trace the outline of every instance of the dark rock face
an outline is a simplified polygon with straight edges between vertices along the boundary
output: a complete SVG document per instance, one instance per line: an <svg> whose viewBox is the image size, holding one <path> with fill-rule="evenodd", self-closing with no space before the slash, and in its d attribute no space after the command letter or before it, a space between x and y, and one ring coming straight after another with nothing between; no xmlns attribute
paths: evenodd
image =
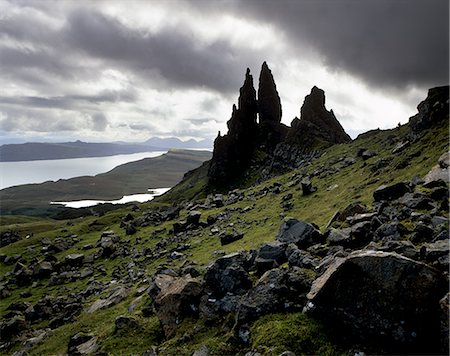
<svg viewBox="0 0 450 356"><path fill-rule="evenodd" d="M218 135L214 143L213 157L210 164L208 175L210 183L214 185L223 185L240 176L248 165L252 155L258 133L257 118L257 109L256 92L253 86L253 79L249 69L247 69L245 81L240 90L239 107L233 106L232 116L228 122L228 134L224 136Z"/></svg>
<svg viewBox="0 0 450 356"><path fill-rule="evenodd" d="M261 69L259 81L258 96L258 104L260 123L263 124L279 124L281 121L282 111L281 107L281 103L271 71L267 66L266 62L264 62Z"/></svg>
<svg viewBox="0 0 450 356"><path fill-rule="evenodd" d="M275 82L271 72L266 63L264 62L261 69L259 81L258 94L258 106L260 129L260 140L269 152L273 151L278 143L282 142L286 134L286 128L281 123L282 110L280 98L277 91Z"/></svg>
<svg viewBox="0 0 450 356"><path fill-rule="evenodd" d="M440 121L446 118L448 119L449 109L449 86L442 86L429 89L427 98L418 105L418 114L410 118L409 122L413 131L421 131L427 129L433 125L433 123Z"/></svg>
<svg viewBox="0 0 450 356"><path fill-rule="evenodd" d="M327 111L325 107L325 96L324 91L314 86L311 91L310 95L306 96L301 111L301 119L295 118L291 124L291 129L288 134L286 140L288 143L301 145L302 146L315 144L314 140L318 139L330 143L344 143L352 140L345 132L332 111Z"/></svg>
<svg viewBox="0 0 450 356"><path fill-rule="evenodd" d="M256 148L273 157L279 145L299 148L302 154L314 151L316 145L322 147L330 144L347 142L352 141L337 120L332 111L327 111L325 107L325 98L324 91L315 87L307 97L301 111L301 120L295 118L290 128L281 123L282 110L281 103L271 71L265 61L262 66L259 79L258 100L256 98L256 92L253 86L253 79L248 68L244 84L241 88L237 107L233 106L232 114L228 124L228 132L225 136L218 135L214 143L213 157L210 163L208 173L209 184L216 187L231 185L238 179L242 177L244 173L250 166ZM259 125L257 121L257 113L259 113Z"/></svg>
<svg viewBox="0 0 450 356"><path fill-rule="evenodd" d="M444 296L447 282L438 271L424 264L393 253L369 251L357 251L346 258L336 260L321 277L314 282L308 297L309 301L308 306L312 312L335 326L335 330L341 330L343 335L348 334L366 344L372 344L379 350L389 353L429 353L439 352L439 314L439 300Z"/></svg>

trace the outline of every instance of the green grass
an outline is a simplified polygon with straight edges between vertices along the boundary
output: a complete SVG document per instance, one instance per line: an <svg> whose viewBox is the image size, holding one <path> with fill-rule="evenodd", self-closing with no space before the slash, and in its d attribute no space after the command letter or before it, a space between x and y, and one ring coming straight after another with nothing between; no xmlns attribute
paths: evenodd
<svg viewBox="0 0 450 356"><path fill-rule="evenodd" d="M203 222L209 216L231 211L229 219L219 223L221 230L232 226L245 234L244 238L226 246L221 246L218 235L212 235L209 228L201 229L193 233L188 242L191 246L186 252L190 261L196 262L201 270L215 258L214 252L220 250L229 253L240 250L256 249L264 243L274 240L283 219L291 217L316 223L323 230L336 210L344 208L352 202L359 201L370 206L373 192L378 186L423 176L437 163L438 157L448 149L448 123L444 122L422 133L419 141L409 147L399 156L392 155L392 150L397 143L405 139L408 130L406 126L386 131L377 131L367 134L351 143L332 146L308 166L287 173L256 185L257 176L250 177L243 192L245 196L243 200L229 206L201 211ZM132 314L127 312L128 305L136 296L131 294L125 301L109 309L89 314L81 313L74 322L53 330L46 338L44 343L31 349L30 355L65 354L69 337L79 331L92 333L99 338L99 350L112 354L140 354L154 345L161 347L165 355L189 355L203 345L207 345L213 355L232 354L237 353L226 341L230 335L230 320L223 320L222 324L207 326L196 320L187 320L182 323L175 338L164 340L161 335L161 328L155 316L144 318L141 314L142 304ZM85 244L95 245L104 230L113 230L133 249L153 248L161 238L171 236L168 232L172 227L173 223L186 217L188 211L182 209L179 219L165 222L158 226L140 227L135 235L127 236L120 226L121 218L129 212L138 218L147 210L177 202L206 197L207 165L185 175L186 179L166 195L154 201L139 205L141 210L136 212L127 207L106 213L102 216L91 216L61 221L20 216L2 216L0 231L15 230L24 239L0 249L0 253L9 256L21 254L26 263L43 259L40 242L44 237L52 240L58 237L64 238L74 233L80 240L69 249L54 255L60 260L70 253L90 254L97 249L83 250ZM252 347L261 346L263 352L270 354L290 350L300 354L334 354L338 353L319 324L301 314L271 314L252 324ZM0 301L0 316L4 315L9 304L14 301L21 300L20 293L28 289L33 295L22 300L35 303L46 294L55 296L67 293L66 288L73 292L86 288L89 279L79 280L63 286L50 286L45 278L35 288L27 287L13 289L11 296ZM304 197L299 186L289 186L293 179L304 174L310 174L324 167L333 168L340 167L340 163L329 163L343 157L357 158L355 164L324 177L315 176L311 179L318 192ZM115 268L126 265L132 260L128 258L100 259L95 262L94 267L104 266L107 275L95 274L96 279L106 282L113 280L112 272ZM114 320L119 314L135 317L140 325L136 330L114 332ZM182 262L162 257L157 259L144 260L146 273L150 278L161 263L177 268ZM392 162L379 173L371 171L374 164L378 159L393 156ZM377 156L364 161L356 157L356 152L361 146L376 152ZM278 194L269 193L261 197L257 193L276 182L282 183L282 192ZM283 196L289 193L293 194L293 208L285 213L280 204ZM0 277L13 270L14 265L0 264ZM161 227L167 231L153 238L153 233ZM190 340L183 342L182 335L187 332L191 334ZM99 296L95 296L85 302L85 309ZM254 207L246 212L235 212L248 206ZM398 165L405 161L409 164L399 170ZM338 188L328 191L328 186L338 184ZM175 243L170 243L165 249L175 248ZM137 238L141 238L141 244L136 244ZM33 328L43 327L45 323Z"/></svg>

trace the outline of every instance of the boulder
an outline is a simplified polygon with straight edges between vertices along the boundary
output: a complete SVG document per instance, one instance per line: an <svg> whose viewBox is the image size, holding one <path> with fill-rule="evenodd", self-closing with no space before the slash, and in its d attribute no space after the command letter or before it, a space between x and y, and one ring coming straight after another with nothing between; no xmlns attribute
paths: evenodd
<svg viewBox="0 0 450 356"><path fill-rule="evenodd" d="M166 337L171 337L177 326L186 316L194 316L198 315L198 308L200 301L201 294L203 293L203 285L198 281L188 277L184 278L175 278L171 283L164 285L155 300L155 312L162 324Z"/></svg>
<svg viewBox="0 0 450 356"><path fill-rule="evenodd" d="M17 337L28 328L28 326L24 318L20 316L16 316L11 319L7 320L3 320L0 324L0 335L2 341L7 341L15 339Z"/></svg>
<svg viewBox="0 0 450 356"><path fill-rule="evenodd" d="M258 249L257 257L264 259L271 260L273 260L280 264L284 263L286 260L285 252L286 246L287 245L278 241L277 241L275 242L267 243L260 247L259 251Z"/></svg>
<svg viewBox="0 0 450 356"><path fill-rule="evenodd" d="M63 264L72 267L80 267L83 263L84 259L84 255L82 254L68 254L64 259L64 260Z"/></svg>
<svg viewBox="0 0 450 356"><path fill-rule="evenodd" d="M378 188L374 191L373 196L375 202L384 201L391 201L397 199L410 192L411 190L410 186L404 182L400 182L389 186L383 185Z"/></svg>
<svg viewBox="0 0 450 356"><path fill-rule="evenodd" d="M241 239L244 237L244 233L238 232L237 230L233 229L231 230L223 231L219 236L221 244L222 245L226 245Z"/></svg>
<svg viewBox="0 0 450 356"><path fill-rule="evenodd" d="M314 282L308 297L307 309L336 330L341 336L370 345L379 353L433 353L439 351L439 301L448 289L447 281L438 271L424 264L393 253L369 251L356 251L345 258L339 259L320 277Z"/></svg>
<svg viewBox="0 0 450 356"><path fill-rule="evenodd" d="M211 265L207 269L204 278L207 286L213 293L215 295L220 297L228 293L236 294L240 294L252 287L252 282L247 272L244 268L246 264L246 255L243 253L234 253L222 257L218 259Z"/></svg>
<svg viewBox="0 0 450 356"><path fill-rule="evenodd" d="M197 211L190 211L186 219L187 224L197 225L199 224L201 215L202 215L201 212Z"/></svg>
<svg viewBox="0 0 450 356"><path fill-rule="evenodd" d="M317 243L323 241L323 236L317 228L310 224L306 222L291 218L287 220L282 224L276 237L277 241L284 243L294 243L300 248L305 249L310 246Z"/></svg>
<svg viewBox="0 0 450 356"><path fill-rule="evenodd" d="M449 182L449 152L447 152L442 155L441 156L438 161L438 165L434 166L426 176L424 177L425 185L429 186L438 181Z"/></svg>
<svg viewBox="0 0 450 356"><path fill-rule="evenodd" d="M5 231L0 234L0 247L3 247L20 240L20 237L17 232L11 231Z"/></svg>
<svg viewBox="0 0 450 356"><path fill-rule="evenodd" d="M255 286L243 297L238 309L236 317L238 325L244 323L254 320L261 316L266 314L290 310L301 307L306 300L306 294L309 290L311 285L310 277L300 268L287 269L279 268L275 268L265 273L257 282Z"/></svg>
<svg viewBox="0 0 450 356"><path fill-rule="evenodd" d="M306 178L301 181L301 183L302 191L304 196L310 195L311 194L318 190L317 189L316 187L313 187L311 180L308 178Z"/></svg>
<svg viewBox="0 0 450 356"><path fill-rule="evenodd" d="M137 321L133 318L120 315L115 320L115 329L116 331L126 329L134 329L138 328L139 325Z"/></svg>
<svg viewBox="0 0 450 356"><path fill-rule="evenodd" d="M68 348L68 355L85 355L94 353L98 347L97 344L97 337L90 334L88 335L80 333L74 334L76 335L71 336L69 341Z"/></svg>
<svg viewBox="0 0 450 356"><path fill-rule="evenodd" d="M100 309L103 309L108 308L119 303L125 299L128 295L128 291L125 287L121 286L119 286L111 291L110 294L107 299L99 299L97 300L88 308L87 313L92 313Z"/></svg>

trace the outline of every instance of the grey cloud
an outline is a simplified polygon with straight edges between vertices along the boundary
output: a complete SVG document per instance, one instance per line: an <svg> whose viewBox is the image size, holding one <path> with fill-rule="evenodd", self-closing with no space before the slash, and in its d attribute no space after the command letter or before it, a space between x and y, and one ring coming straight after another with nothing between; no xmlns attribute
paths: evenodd
<svg viewBox="0 0 450 356"><path fill-rule="evenodd" d="M66 39L71 46L86 53L91 56L112 62L119 66L146 74L155 79L155 72L176 87L204 87L220 91L234 91L239 87L243 72L244 61L255 63L252 58L253 54L243 49L238 52L228 41L220 40L207 44L199 41L185 28L165 28L154 34L131 29L126 27L118 21L101 13L79 10L72 13L68 19L68 25L65 31Z"/></svg>
<svg viewBox="0 0 450 356"><path fill-rule="evenodd" d="M84 124L84 119L81 115L77 114L62 116L52 111L44 110L37 110L26 108L3 108L0 113L4 116L0 120L0 129L7 132L22 131L46 132L71 131L78 131Z"/></svg>
<svg viewBox="0 0 450 356"><path fill-rule="evenodd" d="M108 125L108 121L104 114L100 113L98 113L92 116L93 128L96 131L104 131Z"/></svg>
<svg viewBox="0 0 450 356"><path fill-rule="evenodd" d="M212 122L216 122L217 124L217 120L216 120L212 118L194 118L190 119L184 119L187 121L196 126L200 126L206 123Z"/></svg>
<svg viewBox="0 0 450 356"><path fill-rule="evenodd" d="M127 126L133 130L137 131L141 131L146 130L150 131L154 130L154 126L150 124L131 124Z"/></svg>
<svg viewBox="0 0 450 356"><path fill-rule="evenodd" d="M68 95L56 97L48 97L26 96L12 97L0 96L0 104L23 105L30 107L41 108L45 108L73 110L73 109L82 108L84 103L97 104L105 102L115 103L116 102L132 102L137 99L137 95L134 90L124 91L114 91L107 90L91 95Z"/></svg>
<svg viewBox="0 0 450 356"><path fill-rule="evenodd" d="M430 86L448 83L449 69L448 65L449 61L449 3L445 0L410 0L388 1L384 0L360 1L345 0L339 1L244 1L233 1L234 12L272 23L286 34L294 51L301 56L308 56L308 51L317 50L331 69L348 71L375 85L401 88L409 85Z"/></svg>

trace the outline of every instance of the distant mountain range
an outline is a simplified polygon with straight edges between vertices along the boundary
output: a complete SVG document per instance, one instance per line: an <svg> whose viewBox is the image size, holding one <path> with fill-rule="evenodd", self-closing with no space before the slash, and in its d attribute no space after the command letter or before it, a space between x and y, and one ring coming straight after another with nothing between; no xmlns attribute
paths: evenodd
<svg viewBox="0 0 450 356"><path fill-rule="evenodd" d="M120 154L128 154L162 150L166 150L174 148L183 149L211 149L212 145L212 140L206 140L197 141L192 139L187 141L183 141L175 137L165 138L153 137L142 143L129 143L123 142L101 143L92 143L79 141L58 143L44 143L34 142L19 144L6 144L0 146L0 162L46 160L76 158L97 157L110 156Z"/></svg>

